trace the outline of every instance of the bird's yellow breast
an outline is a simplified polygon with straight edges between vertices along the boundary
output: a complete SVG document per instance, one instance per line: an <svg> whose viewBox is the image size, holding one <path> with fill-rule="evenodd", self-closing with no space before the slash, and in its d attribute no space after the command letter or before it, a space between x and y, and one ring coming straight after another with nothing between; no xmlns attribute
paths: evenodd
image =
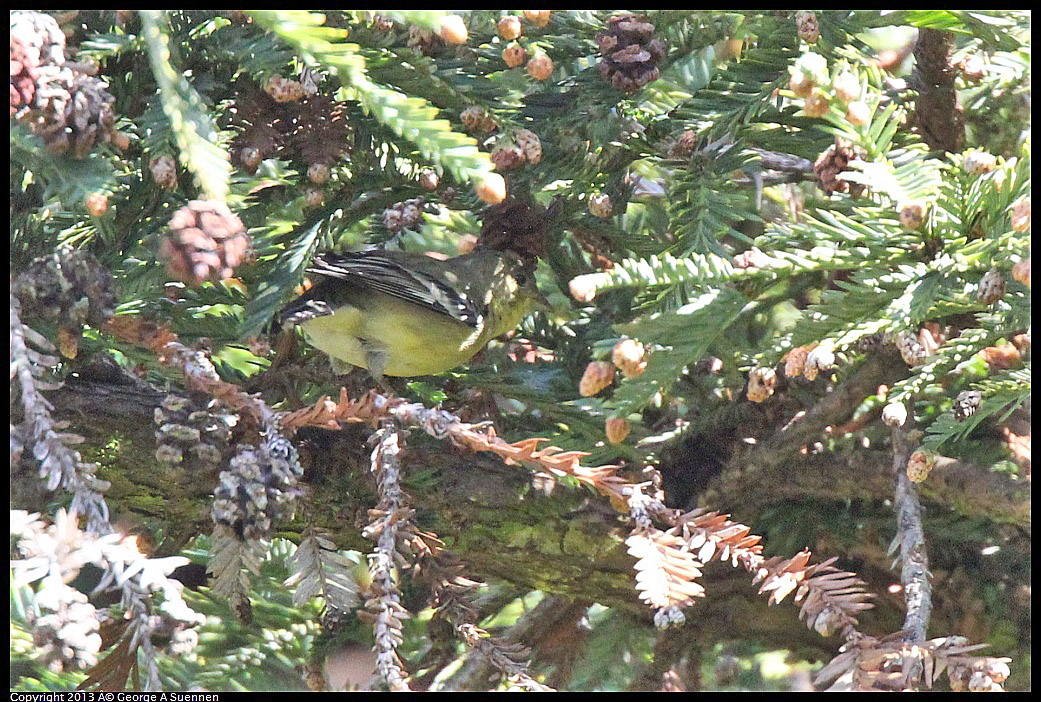
<svg viewBox="0 0 1041 702"><path fill-rule="evenodd" d="M301 325L311 344L327 354L350 364L371 370L367 362L367 354L375 350L387 354L383 374L391 376L414 376L436 374L463 364L475 355L486 341L480 328L476 329L449 317L385 294L369 292L354 304L343 305L333 314L311 319Z"/></svg>

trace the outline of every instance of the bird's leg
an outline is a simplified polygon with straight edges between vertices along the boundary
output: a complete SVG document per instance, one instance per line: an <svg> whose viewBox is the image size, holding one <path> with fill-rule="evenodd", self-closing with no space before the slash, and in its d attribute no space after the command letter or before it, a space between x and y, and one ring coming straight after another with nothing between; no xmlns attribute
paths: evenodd
<svg viewBox="0 0 1041 702"><path fill-rule="evenodd" d="M385 392L391 395L395 395L396 393L386 380L383 374L387 364L388 356L387 351L383 348L377 346L363 339L362 344L365 350L366 366L373 378Z"/></svg>

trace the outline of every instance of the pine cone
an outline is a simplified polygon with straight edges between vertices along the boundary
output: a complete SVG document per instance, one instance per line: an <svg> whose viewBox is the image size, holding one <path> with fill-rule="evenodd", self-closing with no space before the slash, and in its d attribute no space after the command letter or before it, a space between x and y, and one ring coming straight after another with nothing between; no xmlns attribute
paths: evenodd
<svg viewBox="0 0 1041 702"><path fill-rule="evenodd" d="M627 379L639 376L647 369L647 353L643 344L634 339L621 339L612 350L612 361Z"/></svg>
<svg viewBox="0 0 1041 702"><path fill-rule="evenodd" d="M211 515L214 522L229 527L241 538L251 540L262 538L270 534L272 524L292 514L292 501L297 492L296 483L299 476L299 461L290 443L284 441L286 456L247 447L231 458L228 469L220 473L219 484L215 490Z"/></svg>
<svg viewBox="0 0 1041 702"><path fill-rule="evenodd" d="M65 37L55 19L49 15L33 11L12 11L10 15L10 40L11 118L33 105L37 85L41 75L56 72L65 61Z"/></svg>
<svg viewBox="0 0 1041 702"><path fill-rule="evenodd" d="M231 145L232 160L250 172L254 172L261 161L266 158L278 155L285 149L285 138L290 129L290 119L287 106L276 103L274 99L254 85L246 84L238 92L233 110L229 110L230 126L239 130Z"/></svg>
<svg viewBox="0 0 1041 702"><path fill-rule="evenodd" d="M49 597L37 597L42 602L30 616L32 624L33 642L39 662L53 672L88 669L97 664L97 655L102 645L98 616L94 606L88 602L87 596L71 587L59 583Z"/></svg>
<svg viewBox="0 0 1041 702"><path fill-rule="evenodd" d="M837 137L836 143L821 154L817 159L814 165L814 171L819 180L819 185L824 192L830 195L835 192L847 192L854 198L861 196L865 189L863 185L849 182L839 179L838 174L847 170L850 162L861 158L854 147L850 142Z"/></svg>
<svg viewBox="0 0 1041 702"><path fill-rule="evenodd" d="M542 148L541 141L537 134L527 129L521 129L514 133L513 138L516 145L521 151L524 159L526 162L534 165L540 162L542 155Z"/></svg>
<svg viewBox="0 0 1041 702"><path fill-rule="evenodd" d="M37 64L29 56L26 48L21 41L12 36L10 43L10 115L13 119L20 111L32 105L35 95L36 82L39 76Z"/></svg>
<svg viewBox="0 0 1041 702"><path fill-rule="evenodd" d="M895 339L895 343L900 352L903 359L909 366L917 366L923 364L931 354L920 341L919 335L909 330L903 330L896 335Z"/></svg>
<svg viewBox="0 0 1041 702"><path fill-rule="evenodd" d="M382 221L387 230L394 234L407 229L416 229L422 220L424 200L420 197L397 203L383 211Z"/></svg>
<svg viewBox="0 0 1041 702"><path fill-rule="evenodd" d="M892 334L885 332L878 332L859 338L854 344L854 348L862 352L868 353L875 352L894 345L894 338Z"/></svg>
<svg viewBox="0 0 1041 702"><path fill-rule="evenodd" d="M983 277L980 282L977 293L977 299L982 303L986 305L990 305L998 301L1005 294L1005 280L1001 273L996 269L991 268Z"/></svg>
<svg viewBox="0 0 1041 702"><path fill-rule="evenodd" d="M755 367L750 373L746 393L749 400L758 403L762 402L773 395L776 387L777 379L776 373L772 368L764 367Z"/></svg>
<svg viewBox="0 0 1041 702"><path fill-rule="evenodd" d="M621 418L609 418L605 424L605 433L610 443L615 444L622 443L631 432L631 426L627 419Z"/></svg>
<svg viewBox="0 0 1041 702"><path fill-rule="evenodd" d="M688 159L692 156L697 146L697 133L692 129L686 129L674 141L667 144L666 151L669 158Z"/></svg>
<svg viewBox="0 0 1041 702"><path fill-rule="evenodd" d="M924 482L935 465L936 461L936 456L928 451L918 450L913 453L909 458L906 467L906 472L907 476L911 482L918 483Z"/></svg>
<svg viewBox="0 0 1041 702"><path fill-rule="evenodd" d="M117 301L111 275L92 254L81 250L61 249L50 255L35 259L24 272L17 277L12 287L22 306L26 318L35 317L58 322L65 329L77 329L86 322L97 328L112 315Z"/></svg>
<svg viewBox="0 0 1041 702"><path fill-rule="evenodd" d="M66 38L56 20L51 16L40 12L24 10L15 10L10 13L10 36L12 43L17 41L25 48L27 58L34 67L47 66L61 66L65 61Z"/></svg>
<svg viewBox="0 0 1041 702"><path fill-rule="evenodd" d="M588 208L591 214L599 218L605 219L611 217L613 210L613 206L609 195L605 193L591 195L588 202Z"/></svg>
<svg viewBox="0 0 1041 702"><path fill-rule="evenodd" d="M953 407L953 414L956 419L960 421L966 419L974 414L978 408L982 400L982 392L978 391L966 391L959 394L955 400Z"/></svg>
<svg viewBox="0 0 1041 702"><path fill-rule="evenodd" d="M601 75L619 90L631 94L659 77L658 63L666 57L666 47L662 41L654 37L655 27L641 15L622 15L609 18L607 30L599 32L595 35L601 57L598 69Z"/></svg>
<svg viewBox="0 0 1041 702"><path fill-rule="evenodd" d="M514 198L510 198L502 203L488 209L484 216L484 222L479 239L479 246L499 250L510 250L526 258L534 258L543 254L545 249L546 223L545 210L538 205Z"/></svg>
<svg viewBox="0 0 1041 702"><path fill-rule="evenodd" d="M488 134L498 129L498 124L494 118L482 108L477 106L471 106L460 112L460 118L464 127L467 132L481 135Z"/></svg>
<svg viewBox="0 0 1041 702"><path fill-rule="evenodd" d="M247 258L251 250L251 240L245 232L242 222L223 202L196 200L189 203L175 212L169 223L170 230L161 243L160 254L171 274L189 285L199 285L205 281L231 277L233 270Z"/></svg>
<svg viewBox="0 0 1041 702"><path fill-rule="evenodd" d="M273 74L264 85L264 91L274 99L277 103L295 102L304 98L305 92L303 85L298 81L283 78L280 74Z"/></svg>
<svg viewBox="0 0 1041 702"><path fill-rule="evenodd" d="M520 44L515 42L510 44L503 50L502 55L503 60L509 68L514 68L523 64L527 58L527 50Z"/></svg>
<svg viewBox="0 0 1041 702"><path fill-rule="evenodd" d="M157 442L156 459L165 464L183 467L185 476L213 476L224 461L231 435L228 423L212 401L207 406L203 407L185 397L169 394L154 411L154 420L158 428L155 433Z"/></svg>
<svg viewBox="0 0 1041 702"><path fill-rule="evenodd" d="M350 150L352 131L346 117L346 109L344 103L338 103L326 95L318 94L292 105L293 116L291 121L294 126L288 136L287 145L295 150L301 160L308 165L319 164L331 165L343 159Z"/></svg>
<svg viewBox="0 0 1041 702"><path fill-rule="evenodd" d="M161 154L150 161L149 168L153 181L161 187L167 190L173 190L177 184L177 164L173 157L168 154Z"/></svg>
<svg viewBox="0 0 1041 702"><path fill-rule="evenodd" d="M802 10L795 13L795 21L799 38L810 44L815 44L819 41L820 35L819 21L816 15L813 11Z"/></svg>
<svg viewBox="0 0 1041 702"><path fill-rule="evenodd" d="M410 25L408 33L407 45L411 48L420 53L427 56L437 56L445 49L445 41L431 31L415 25Z"/></svg>
<svg viewBox="0 0 1041 702"><path fill-rule="evenodd" d="M579 386L580 395L584 397L590 397L595 395L612 383L615 377L615 366L611 363L600 361L595 361L588 364L580 381Z"/></svg>
<svg viewBox="0 0 1041 702"><path fill-rule="evenodd" d="M53 73L41 77L36 86L35 108L25 116L35 134L41 138L49 151L60 156L69 153L75 158L85 158L97 142L105 143L111 140L115 134L115 116L111 108L114 98L105 89L107 85L95 77L64 67Z"/></svg>

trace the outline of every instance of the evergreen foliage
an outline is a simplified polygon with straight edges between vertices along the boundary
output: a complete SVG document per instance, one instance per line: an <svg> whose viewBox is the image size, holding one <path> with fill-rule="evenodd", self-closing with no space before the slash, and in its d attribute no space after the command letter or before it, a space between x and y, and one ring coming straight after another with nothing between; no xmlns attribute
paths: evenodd
<svg viewBox="0 0 1041 702"><path fill-rule="evenodd" d="M377 689L797 689L819 670L818 685L835 689L1029 687L1030 278L1030 13L1004 10L654 11L611 25L616 11L300 11L118 10L12 14L11 128L12 506L20 526L12 552L12 689L315 690L344 685ZM321 354L271 327L279 309L303 289L315 253L377 246L451 257L491 241L538 258L537 284L550 303L464 366L438 376L392 382L402 406L373 404L364 372L336 378ZM161 429L196 448L181 451L156 430L98 423L57 399L84 376L150 397L178 386L223 408L190 406ZM428 441L491 453L533 481L520 490L484 484L458 505L444 505L436 481L467 484L435 464L412 464ZM261 540L210 521L213 493L224 489L233 508L274 521ZM527 62L548 56L552 74L504 62L500 19L518 17ZM932 573L933 616L884 592L894 581L913 591L915 570ZM917 631L927 670L896 667L903 633ZM81 312L111 285L119 305L105 325ZM596 360L616 367L587 394L579 382ZM67 64L47 63L55 26L64 33ZM955 94L958 108L938 121L932 96ZM789 650L787 677L779 680L763 660ZM226 422L233 445L205 441L213 422ZM763 597L734 578L716 559L749 572ZM949 49L939 63L920 46L923 35ZM349 660L366 672L344 680L331 662ZM390 227L408 200L420 211L417 220ZM524 154L508 169L496 155L514 147ZM803 609L770 608L791 593ZM379 427L374 442L348 423ZM928 69L940 70L948 84L924 81ZM90 254L74 271L67 250ZM488 193L502 176L508 200ZM88 517L84 533L63 510Z"/></svg>

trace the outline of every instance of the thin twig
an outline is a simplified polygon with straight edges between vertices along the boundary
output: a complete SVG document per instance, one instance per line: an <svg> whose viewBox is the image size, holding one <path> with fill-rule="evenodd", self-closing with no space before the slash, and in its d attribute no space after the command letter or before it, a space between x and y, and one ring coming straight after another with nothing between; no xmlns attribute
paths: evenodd
<svg viewBox="0 0 1041 702"><path fill-rule="evenodd" d="M920 644L925 641L932 606L926 545L921 516L921 507L916 487L907 476L906 467L914 449L913 435L905 428L895 426L892 430L893 462L895 477L894 507L897 517L897 537L899 544L900 579L903 586L907 611L904 623L904 642ZM916 663L910 679L918 680L921 674L921 662L914 658Z"/></svg>

